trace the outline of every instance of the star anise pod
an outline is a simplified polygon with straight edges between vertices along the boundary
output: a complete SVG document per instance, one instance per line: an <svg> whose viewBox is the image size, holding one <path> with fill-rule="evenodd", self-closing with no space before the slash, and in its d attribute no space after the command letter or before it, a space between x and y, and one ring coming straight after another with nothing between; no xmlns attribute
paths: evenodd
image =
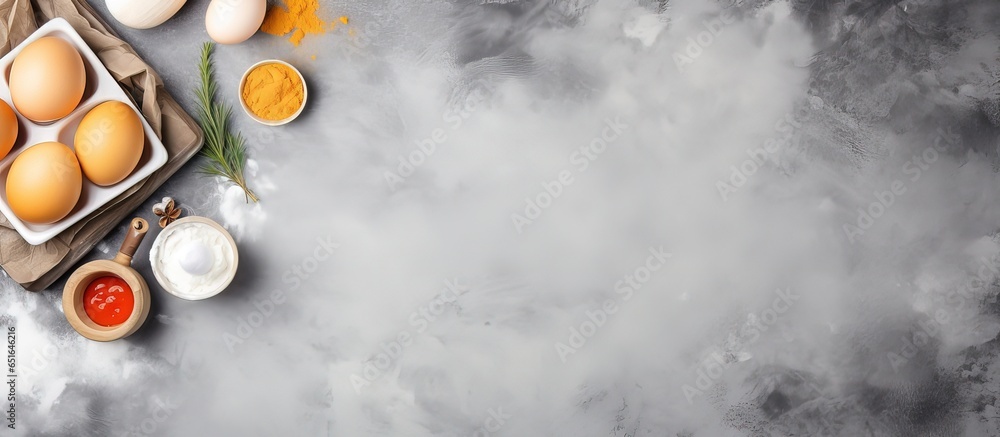
<svg viewBox="0 0 1000 437"><path fill-rule="evenodd" d="M164 228L179 218L182 212L181 208L176 207L175 202L171 197L164 197L161 202L154 205L153 210L154 214L160 217L159 222L160 227Z"/></svg>

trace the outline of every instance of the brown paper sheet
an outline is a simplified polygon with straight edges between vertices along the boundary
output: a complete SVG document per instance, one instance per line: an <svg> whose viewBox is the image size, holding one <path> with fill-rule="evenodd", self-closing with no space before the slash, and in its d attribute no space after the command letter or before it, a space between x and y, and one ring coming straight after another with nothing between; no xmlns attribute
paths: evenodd
<svg viewBox="0 0 1000 437"><path fill-rule="evenodd" d="M0 213L0 264L10 277L30 291L37 291L47 288L79 261L118 224L125 219L161 185L200 150L203 140L203 133L195 122L162 87L162 81L153 69L141 59L133 49L113 32L84 0L0 0L0 56L4 55L30 35L40 25L55 17L61 17L67 20L83 38L127 92L139 101L143 115L160 137L168 151L168 161L160 170L127 191L110 203L43 245L33 246L24 241L12 227L4 216Z"/></svg>

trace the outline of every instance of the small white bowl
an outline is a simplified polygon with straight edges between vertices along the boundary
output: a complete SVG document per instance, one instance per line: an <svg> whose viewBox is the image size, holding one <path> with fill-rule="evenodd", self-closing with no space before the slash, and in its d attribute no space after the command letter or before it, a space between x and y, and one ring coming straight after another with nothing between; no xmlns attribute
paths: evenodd
<svg viewBox="0 0 1000 437"><path fill-rule="evenodd" d="M206 217L190 216L178 220L170 224L158 234L150 250L150 262L154 276L163 289L170 294L182 299L195 301L207 299L219 294L228 287L235 277L239 262L239 255L237 246L231 235L218 223ZM195 224L209 227L220 233L227 244L232 256L232 264L229 268L223 281L216 289L206 290L199 293L193 293L188 290L179 290L175 288L170 280L162 269L160 261L163 256L165 238L171 234L171 229L183 224Z"/></svg>
<svg viewBox="0 0 1000 437"><path fill-rule="evenodd" d="M280 126L289 123L297 118L303 111L306 105L308 97L308 89L304 77L298 69L289 63L280 60L272 59L258 62L246 70L240 82L238 92L239 99L244 112L252 119L262 124L269 126ZM243 98L243 90L248 77L253 70L261 66L269 64L280 64L291 68L298 76L302 84L303 90L303 99L302 104L297 111L287 118L282 120L270 120L262 118L253 113L246 103Z"/></svg>

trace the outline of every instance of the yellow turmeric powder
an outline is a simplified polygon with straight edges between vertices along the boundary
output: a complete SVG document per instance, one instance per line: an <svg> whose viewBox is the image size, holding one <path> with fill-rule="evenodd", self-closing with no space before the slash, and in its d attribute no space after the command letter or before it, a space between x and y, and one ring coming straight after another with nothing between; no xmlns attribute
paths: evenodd
<svg viewBox="0 0 1000 437"><path fill-rule="evenodd" d="M298 73L286 65L278 63L269 63L254 68L249 74L241 91L242 98L252 113L265 120L277 121L284 120L292 116L304 105L304 85Z"/></svg>
<svg viewBox="0 0 1000 437"><path fill-rule="evenodd" d="M326 31L324 21L318 16L319 0L284 0L285 6L277 5L271 5L267 10L261 30L267 33L278 36L284 36L291 33L289 40L297 47L307 34L320 34ZM330 22L331 29L336 22ZM342 22L346 21L346 17L341 17Z"/></svg>

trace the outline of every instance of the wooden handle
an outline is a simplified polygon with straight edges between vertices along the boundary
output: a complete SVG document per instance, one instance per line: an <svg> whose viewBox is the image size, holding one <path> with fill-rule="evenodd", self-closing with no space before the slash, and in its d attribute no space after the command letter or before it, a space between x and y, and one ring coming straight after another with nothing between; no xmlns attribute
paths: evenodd
<svg viewBox="0 0 1000 437"><path fill-rule="evenodd" d="M129 266L134 255L146 234L149 228L148 222L141 218L134 218L130 224L130 228L114 261L125 266Z"/></svg>

